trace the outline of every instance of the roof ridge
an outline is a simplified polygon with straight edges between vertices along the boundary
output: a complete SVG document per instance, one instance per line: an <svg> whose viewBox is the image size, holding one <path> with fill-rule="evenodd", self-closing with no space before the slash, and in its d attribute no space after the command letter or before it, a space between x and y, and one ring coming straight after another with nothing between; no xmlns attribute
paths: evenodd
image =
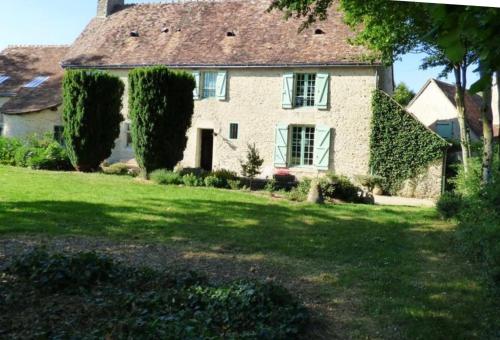
<svg viewBox="0 0 500 340"><path fill-rule="evenodd" d="M134 2L125 4L125 7L138 6L147 6L170 5L180 5L192 3L219 3L238 2L249 3L267 2L271 5L271 2L267 0L162 0L152 3L138 3Z"/></svg>
<svg viewBox="0 0 500 340"><path fill-rule="evenodd" d="M8 46L4 49L15 48L58 48L71 47L71 44L46 44L48 45L40 44L9 44L11 45L6 45Z"/></svg>

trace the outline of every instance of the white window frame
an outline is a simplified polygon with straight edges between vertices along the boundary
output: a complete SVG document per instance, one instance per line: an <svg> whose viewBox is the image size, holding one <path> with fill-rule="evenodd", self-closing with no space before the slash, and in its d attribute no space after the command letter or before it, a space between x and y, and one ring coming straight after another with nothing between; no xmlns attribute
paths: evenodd
<svg viewBox="0 0 500 340"><path fill-rule="evenodd" d="M314 167L315 135L315 126L311 125L291 125L289 128L288 155L288 164L292 167ZM294 153L296 153L294 149L297 146L294 142L294 135L295 129L300 129L300 145L299 158L298 163L296 157L294 157ZM310 154L310 157L306 157L306 154ZM306 135L309 131L309 136Z"/></svg>
<svg viewBox="0 0 500 340"><path fill-rule="evenodd" d="M218 72L216 71L202 71L201 74L200 84L201 98L203 99L207 99L216 98L217 96L217 80ZM205 82L208 74L212 77L213 83L213 89L211 85L210 89L209 87L210 95L207 95L206 91L207 87Z"/></svg>
<svg viewBox="0 0 500 340"><path fill-rule="evenodd" d="M304 107L308 108L311 107L315 107L316 103L316 97L315 99L316 91L316 73L294 73L293 107L300 108ZM302 90L299 96L299 86ZM300 86L300 82L303 82L303 86ZM299 98L301 100L299 103Z"/></svg>

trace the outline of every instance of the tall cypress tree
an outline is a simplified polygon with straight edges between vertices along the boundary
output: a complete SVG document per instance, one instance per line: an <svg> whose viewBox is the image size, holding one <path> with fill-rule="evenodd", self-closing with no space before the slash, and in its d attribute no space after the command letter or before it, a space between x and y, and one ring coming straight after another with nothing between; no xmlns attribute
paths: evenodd
<svg viewBox="0 0 500 340"><path fill-rule="evenodd" d="M174 72L162 66L135 69L129 73L129 98L130 116L132 123L131 129L134 149L137 161L146 176L152 171L162 168L171 169L183 158L183 154L187 141L186 132L190 126L194 108L193 93L195 86L194 78L186 72Z"/></svg>
<svg viewBox="0 0 500 340"><path fill-rule="evenodd" d="M101 163L110 156L115 142L120 132L120 123L124 120L121 112L124 89L124 83L117 77L104 72L92 70L70 70L65 72L63 83L63 108L64 138L70 159L74 167L79 171L89 172L98 170Z"/></svg>

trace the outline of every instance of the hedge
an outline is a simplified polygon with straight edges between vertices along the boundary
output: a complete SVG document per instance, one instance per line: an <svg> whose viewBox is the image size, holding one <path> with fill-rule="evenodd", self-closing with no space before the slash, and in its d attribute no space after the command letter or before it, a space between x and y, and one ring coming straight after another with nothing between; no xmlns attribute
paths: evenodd
<svg viewBox="0 0 500 340"><path fill-rule="evenodd" d="M104 72L92 70L70 70L65 72L63 83L63 115L65 144L73 166L80 171L95 171L99 169L100 163L109 157L120 132L120 124L123 120L121 112L124 89L124 83L117 77Z"/></svg>
<svg viewBox="0 0 500 340"><path fill-rule="evenodd" d="M193 76L185 72L174 72L162 66L135 69L129 73L129 97L132 139L137 162L146 175L157 169L172 169L183 158L183 154L187 141L186 132L190 126L194 108L193 93L195 82Z"/></svg>
<svg viewBox="0 0 500 340"><path fill-rule="evenodd" d="M384 92L377 90L373 92L372 107L373 112L370 145L371 152L370 159L370 166L373 174L383 177L382 186L384 191L394 194L400 189L404 181L414 177L426 169L432 163L442 158L448 146L447 142L438 135L426 127Z"/></svg>

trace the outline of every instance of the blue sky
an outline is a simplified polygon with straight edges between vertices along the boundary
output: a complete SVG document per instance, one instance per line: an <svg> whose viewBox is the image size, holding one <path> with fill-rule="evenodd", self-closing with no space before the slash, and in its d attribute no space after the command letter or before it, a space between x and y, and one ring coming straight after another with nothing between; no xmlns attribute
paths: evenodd
<svg viewBox="0 0 500 340"><path fill-rule="evenodd" d="M97 0L2 0L2 18L0 22L0 50L12 44L70 44L76 38L96 12ZM440 69L435 69L424 71L418 69L423 55L411 54L403 57L402 61L395 63L395 75L397 83L403 81L411 88L416 91L431 77L437 77ZM469 74L469 85L477 78L475 75ZM127 2L159 2L152 0L137 0ZM447 81L451 82L453 78L449 77Z"/></svg>

